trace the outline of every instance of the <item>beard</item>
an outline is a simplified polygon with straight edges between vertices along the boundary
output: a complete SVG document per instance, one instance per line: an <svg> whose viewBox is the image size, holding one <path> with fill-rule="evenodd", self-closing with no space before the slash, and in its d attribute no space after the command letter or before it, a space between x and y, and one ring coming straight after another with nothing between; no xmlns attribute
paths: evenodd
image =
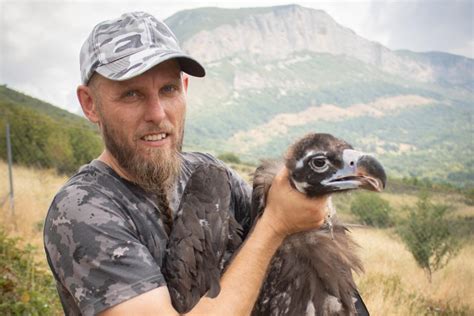
<svg viewBox="0 0 474 316"><path fill-rule="evenodd" d="M102 114L102 133L105 145L108 150L131 179L130 180L146 191L162 196L167 194L175 183L176 179L179 174L181 163L180 153L182 144L183 130L184 122L177 134L177 143L172 144L170 148L140 148L127 140L127 135L125 135L120 128L109 122ZM145 133L160 131L165 131L169 132L173 130L173 126L169 122L164 122L158 125L150 126Z"/></svg>

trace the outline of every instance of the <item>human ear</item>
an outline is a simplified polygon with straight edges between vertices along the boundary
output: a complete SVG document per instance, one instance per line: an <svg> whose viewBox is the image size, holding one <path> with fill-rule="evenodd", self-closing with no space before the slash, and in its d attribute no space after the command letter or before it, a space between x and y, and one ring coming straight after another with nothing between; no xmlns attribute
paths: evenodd
<svg viewBox="0 0 474 316"><path fill-rule="evenodd" d="M94 96L92 92L90 87L84 85L80 85L77 89L77 96L82 108L83 112L88 119L93 123L99 123L99 117L97 107L97 101Z"/></svg>
<svg viewBox="0 0 474 316"><path fill-rule="evenodd" d="M182 73L182 80L183 88L185 93L187 92L189 81L189 77L186 73Z"/></svg>

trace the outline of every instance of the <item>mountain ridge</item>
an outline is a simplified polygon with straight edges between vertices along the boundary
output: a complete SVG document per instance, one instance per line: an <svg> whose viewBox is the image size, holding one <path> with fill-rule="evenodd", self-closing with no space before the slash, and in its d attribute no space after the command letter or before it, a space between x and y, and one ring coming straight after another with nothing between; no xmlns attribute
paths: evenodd
<svg viewBox="0 0 474 316"><path fill-rule="evenodd" d="M280 6L254 9L219 9L209 8L189 11L184 15L178 13L167 20L185 49L194 57L204 63L208 74L205 80L192 80L190 84L186 142L198 148L215 152L231 151L250 161L256 161L261 157L279 157L292 140L311 131L328 132L344 138L364 150L379 153L390 174L398 176L426 176L442 181L459 181L474 184L473 147L468 135L472 134L472 106L474 99L473 59L450 54L433 52L419 53L404 50L392 51L378 43L363 38L350 29L340 25L324 11L295 6ZM407 105L396 110L385 109L391 116L374 117L362 111L358 117L341 116L337 121L327 120L333 113L342 113L355 104L364 109L385 99L403 101L404 96L430 100L429 104L418 106ZM212 22L200 29L191 23L193 19ZM327 116L304 121L304 115ZM220 12L225 12L225 18L212 20ZM193 25L192 34L185 28ZM398 159L403 159L406 163L401 165Z"/></svg>
<svg viewBox="0 0 474 316"><path fill-rule="evenodd" d="M183 47L204 63L217 60L238 54L249 54L258 61L261 58L282 58L292 52L304 50L335 55L339 54L354 57L366 63L374 65L392 74L402 74L418 81L433 82L434 76L428 64L388 49L379 43L365 39L357 34L352 30L339 24L323 10L310 9L297 5L258 8L232 9L206 8L186 11L186 14L177 13L166 20L174 31L178 34ZM197 16L206 21L213 21L212 25L208 23L202 29L192 28L193 35L186 29L186 25L192 25ZM469 63L469 67L459 67L460 69L473 67L474 60L466 58L457 62L464 64ZM222 11L226 13L224 18L215 19ZM286 37L280 37L281 33L285 33ZM277 48L274 42L278 42Z"/></svg>

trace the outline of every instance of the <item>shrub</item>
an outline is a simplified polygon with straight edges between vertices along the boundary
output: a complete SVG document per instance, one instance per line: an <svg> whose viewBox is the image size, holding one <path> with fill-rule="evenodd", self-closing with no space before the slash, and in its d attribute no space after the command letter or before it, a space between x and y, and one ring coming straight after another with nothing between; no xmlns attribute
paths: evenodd
<svg viewBox="0 0 474 316"><path fill-rule="evenodd" d="M460 239L455 237L452 226L446 218L446 214L450 209L449 205L437 204L431 202L428 195L424 194L419 199L415 207L409 208L409 216L401 222L397 229L398 234L421 268L424 269L430 282L432 277L432 273L440 269L446 265L452 257L456 255L461 245Z"/></svg>
<svg viewBox="0 0 474 316"><path fill-rule="evenodd" d="M384 200L379 196L372 193L359 193L351 204L350 210L363 224L376 227L388 227L393 225L393 221L391 217L392 209L388 201Z"/></svg>
<svg viewBox="0 0 474 316"><path fill-rule="evenodd" d="M40 168L54 168L61 174L72 174L82 165L89 162L100 154L103 147L100 136L94 129L86 127L80 119L76 119L76 123L69 123L63 120L56 120L41 112L20 106L4 103L0 102L0 136L0 159L7 160L6 139L6 123L9 122L10 126L11 142L13 163Z"/></svg>
<svg viewBox="0 0 474 316"><path fill-rule="evenodd" d="M52 276L37 268L34 259L34 253L35 249L29 245L22 249L17 245L17 239L8 238L4 232L0 229L0 315L58 315L62 313L62 309L58 297L54 281Z"/></svg>
<svg viewBox="0 0 474 316"><path fill-rule="evenodd" d="M238 164L241 163L240 158L235 154L231 152L227 152L223 153L222 152L219 156L218 154L218 159L228 163L234 163Z"/></svg>

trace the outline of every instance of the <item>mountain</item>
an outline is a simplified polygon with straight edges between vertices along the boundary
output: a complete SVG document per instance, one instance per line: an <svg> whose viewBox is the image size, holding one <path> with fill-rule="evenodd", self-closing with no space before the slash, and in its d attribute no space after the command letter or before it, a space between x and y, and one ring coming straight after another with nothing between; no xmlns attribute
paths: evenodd
<svg viewBox="0 0 474 316"><path fill-rule="evenodd" d="M455 83L462 78L472 84L474 82L468 66L472 67L472 61L467 58L457 58L452 55L440 53L417 54L406 51L394 52L378 43L367 40L357 35L353 31L338 24L325 11L305 8L297 5L288 5L267 8L237 9L206 8L181 11L165 21L176 33L182 42L182 46L203 62L207 63L237 55L251 57L256 63L283 59L295 53L303 51L348 56L392 74L402 75L424 82L437 81L439 74L455 67L462 72L453 78Z"/></svg>
<svg viewBox="0 0 474 316"><path fill-rule="evenodd" d="M207 72L206 79L192 79L189 90L187 127L185 143L188 147L215 152L234 152L245 160L255 162L264 157L279 157L292 141L308 132L328 132L346 139L356 147L377 154L387 167L389 174L397 176L426 177L459 185L474 185L473 107L474 95L474 59L439 52L417 53L406 51L393 51L375 42L362 38L351 30L338 24L324 11L305 8L297 5L277 6L279 7L235 9L203 8L178 12L165 21L176 34L184 48L205 65Z"/></svg>

